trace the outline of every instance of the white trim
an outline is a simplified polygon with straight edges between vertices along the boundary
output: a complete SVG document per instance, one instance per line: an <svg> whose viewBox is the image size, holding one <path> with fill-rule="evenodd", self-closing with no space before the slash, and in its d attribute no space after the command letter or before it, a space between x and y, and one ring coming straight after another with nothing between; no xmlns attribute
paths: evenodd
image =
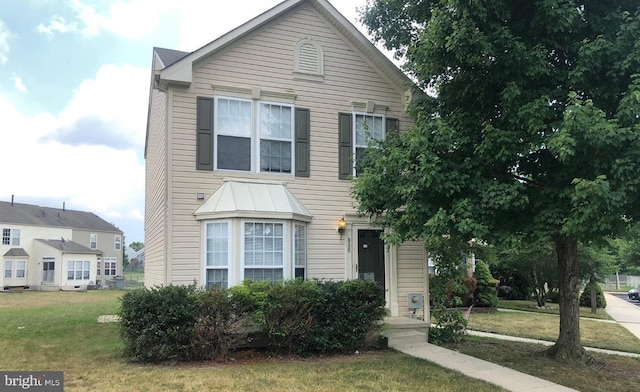
<svg viewBox="0 0 640 392"><path fill-rule="evenodd" d="M414 84L400 69L379 50L350 22L341 14L327 0L286 0L258 16L191 53L158 72L161 79L181 85L188 85L192 83L193 77L193 65L203 58L212 54L233 43L302 3L308 3L316 10L327 19L332 28L344 35L350 44L362 52L366 61L378 69L380 73L391 80L391 84L401 91Z"/></svg>
<svg viewBox="0 0 640 392"><path fill-rule="evenodd" d="M226 269L222 266L207 266L207 256L208 246L207 248L208 228L208 224L216 224L225 223L227 226L227 263L226 267L227 273L227 287L234 285L235 280L234 267L233 269L234 252L233 229L232 231L233 222L232 220L224 219L211 220L203 221L203 233L202 242L204 246L202 248L202 265L201 280L203 288L207 286L207 271L210 269Z"/></svg>
<svg viewBox="0 0 640 392"><path fill-rule="evenodd" d="M383 230L378 226L374 225L368 217L350 213L344 214L347 225L345 232L345 264L346 279L358 279L357 267L358 261L358 230ZM385 295L385 306L389 308L390 312L390 316L395 317L399 316L398 293L397 268L397 246L384 243Z"/></svg>

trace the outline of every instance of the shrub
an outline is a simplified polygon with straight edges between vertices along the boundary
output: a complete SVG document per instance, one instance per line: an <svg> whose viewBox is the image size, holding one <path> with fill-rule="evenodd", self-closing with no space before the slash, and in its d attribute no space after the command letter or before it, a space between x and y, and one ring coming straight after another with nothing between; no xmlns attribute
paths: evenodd
<svg viewBox="0 0 640 392"><path fill-rule="evenodd" d="M192 344L192 355L194 359L216 359L227 358L228 354L246 341L247 335L243 322L245 308L239 305L227 291L217 288L210 291L201 292L198 296L198 309L194 329Z"/></svg>
<svg viewBox="0 0 640 392"><path fill-rule="evenodd" d="M464 340L466 335L467 320L465 320L461 312L457 310L443 308L436 312L435 311L436 326L429 328L429 342L438 345L447 342L458 342Z"/></svg>
<svg viewBox="0 0 640 392"><path fill-rule="evenodd" d="M265 301L261 304L261 308L256 314L256 320L259 327L265 331L270 339L269 347L276 352L283 351L295 353L305 353L309 351L317 328L317 321L313 313L321 306L322 296L320 289L315 282L296 280L291 280L270 286L266 293Z"/></svg>
<svg viewBox="0 0 640 392"><path fill-rule="evenodd" d="M477 281L477 286L475 294L476 305L480 307L498 307L498 299L496 285L497 281L491 275L488 265L482 261L477 261L474 275Z"/></svg>
<svg viewBox="0 0 640 392"><path fill-rule="evenodd" d="M586 286L580 296L579 302L580 306L587 307L591 307L591 291L592 285L595 285L596 293L596 308L606 308L606 301L603 290L597 282L591 280Z"/></svg>
<svg viewBox="0 0 640 392"><path fill-rule="evenodd" d="M368 334L381 328L381 321L386 314L384 293L384 289L375 281L363 280L348 280L350 281L338 282L325 281L318 284L322 287L323 299L321 305L314 314L317 321L314 341L312 346L315 352L323 353L338 352L346 353L353 352L362 346Z"/></svg>
<svg viewBox="0 0 640 392"><path fill-rule="evenodd" d="M120 309L121 325L120 334L124 342L124 355L132 360L142 362L157 362L171 360L191 359L192 355L191 349L195 322L198 310L198 302L196 298L197 290L195 286L175 286L171 285L149 289L143 288L127 292L122 296Z"/></svg>

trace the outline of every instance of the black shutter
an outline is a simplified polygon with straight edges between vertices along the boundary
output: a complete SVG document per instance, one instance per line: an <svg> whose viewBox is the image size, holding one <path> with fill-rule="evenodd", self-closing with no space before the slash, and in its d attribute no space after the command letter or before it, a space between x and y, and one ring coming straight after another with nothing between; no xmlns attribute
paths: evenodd
<svg viewBox="0 0 640 392"><path fill-rule="evenodd" d="M352 174L353 168L352 153L352 115L349 113L339 113L339 168L339 179L349 179Z"/></svg>
<svg viewBox="0 0 640 392"><path fill-rule="evenodd" d="M213 133L213 117L214 99L206 97L197 97L197 124L196 147L196 169L213 171L213 150L214 146Z"/></svg>
<svg viewBox="0 0 640 392"><path fill-rule="evenodd" d="M295 176L300 177L310 177L310 113L309 109L296 108L295 111L295 161Z"/></svg>
<svg viewBox="0 0 640 392"><path fill-rule="evenodd" d="M399 136L399 120L395 118L387 118L386 121L386 138L388 139L395 138Z"/></svg>

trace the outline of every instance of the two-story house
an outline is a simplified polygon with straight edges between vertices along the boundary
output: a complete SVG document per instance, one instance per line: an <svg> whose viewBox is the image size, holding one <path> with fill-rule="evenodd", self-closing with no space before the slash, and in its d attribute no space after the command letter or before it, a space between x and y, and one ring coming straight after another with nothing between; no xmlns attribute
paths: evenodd
<svg viewBox="0 0 640 392"><path fill-rule="evenodd" d="M404 74L326 0L288 0L191 53L154 47L146 138L145 281L146 286L196 283L206 287L239 285L244 279L278 281L300 277L307 279L373 279L385 287L391 316L409 315L410 298L427 298L428 270L426 252L422 243L411 242L396 246L384 243L380 236L383 229L368 217L357 214L351 192L351 178L357 175L357 160L367 147L368 138L383 138L412 124L405 110L413 83Z"/></svg>
<svg viewBox="0 0 640 392"><path fill-rule="evenodd" d="M0 290L21 289L27 288L37 290L64 290L85 289L89 286L105 285L107 281L122 273L123 232L116 227L91 212L69 210L64 207L60 209L28 204L14 203L12 198L12 202L0 202L0 227L2 231L2 239L0 243L3 270L0 276Z"/></svg>

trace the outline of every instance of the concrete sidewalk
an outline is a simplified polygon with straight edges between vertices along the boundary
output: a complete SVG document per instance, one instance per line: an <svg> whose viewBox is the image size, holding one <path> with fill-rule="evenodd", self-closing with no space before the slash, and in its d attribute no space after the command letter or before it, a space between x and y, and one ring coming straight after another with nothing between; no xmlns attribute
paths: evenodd
<svg viewBox="0 0 640 392"><path fill-rule="evenodd" d="M428 343L424 332L408 331L388 336L388 343L389 347L415 357L423 359L441 366L461 373L469 377L480 379L501 387L509 391L520 392L567 392L575 390L499 365L470 356L465 354Z"/></svg>
<svg viewBox="0 0 640 392"><path fill-rule="evenodd" d="M605 296L607 304L605 310L607 314L621 325L627 329L637 337L640 339L640 307L630 303L610 293L605 292Z"/></svg>
<svg viewBox="0 0 640 392"><path fill-rule="evenodd" d="M424 332L412 331L405 331L388 336L389 347L393 348L406 354L432 362L446 368L454 370L470 377L486 381L510 391L519 392L566 392L575 390L502 366L451 350L428 343ZM609 293L605 293L607 302L606 313L640 339L640 307L634 305ZM541 344L552 346L553 342L507 336L475 331L468 331L469 334L507 340ZM640 358L640 354L622 352L584 347L590 351L601 352L606 354L626 356Z"/></svg>

